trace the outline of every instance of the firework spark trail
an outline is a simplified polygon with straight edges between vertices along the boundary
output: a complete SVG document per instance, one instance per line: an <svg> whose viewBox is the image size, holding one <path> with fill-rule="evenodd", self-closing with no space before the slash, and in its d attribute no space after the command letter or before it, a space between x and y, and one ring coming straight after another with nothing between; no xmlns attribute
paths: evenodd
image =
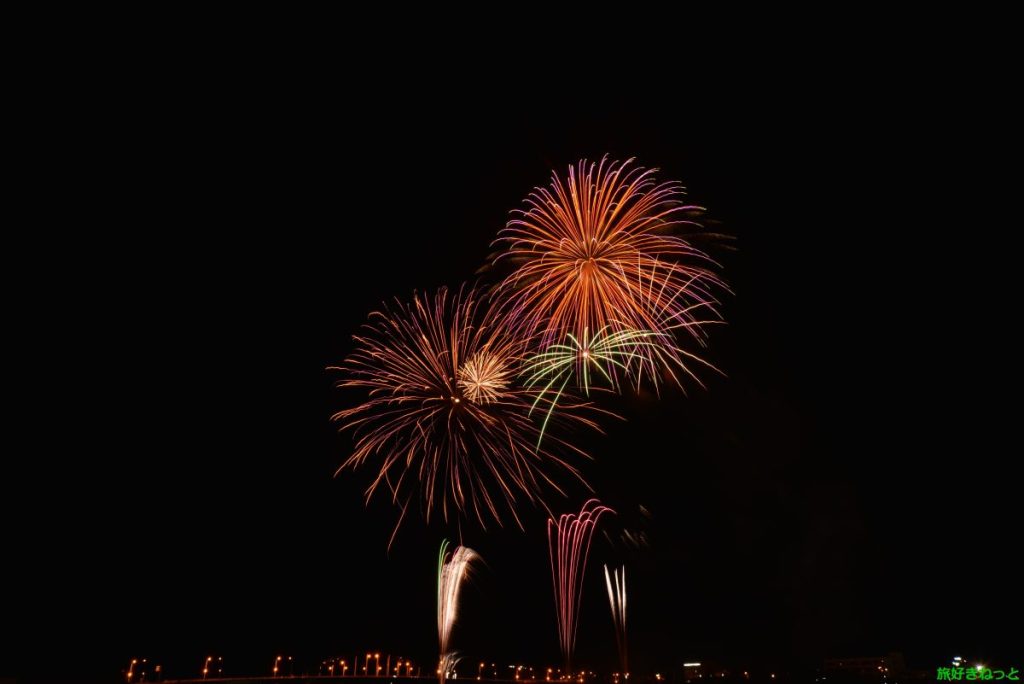
<svg viewBox="0 0 1024 684"><path fill-rule="evenodd" d="M457 674L456 669L459 662L463 661L463 656L455 652L450 652L441 657L438 671L439 679L442 684L445 679L455 679Z"/></svg>
<svg viewBox="0 0 1024 684"><path fill-rule="evenodd" d="M620 667L624 677L628 678L628 656L626 634L626 601L625 568L616 569L610 574L606 564L604 570L609 600L615 632L616 643L619 655Z"/></svg>
<svg viewBox="0 0 1024 684"><path fill-rule="evenodd" d="M607 512L615 513L611 508L601 505L597 498L586 501L578 514L562 514L556 522L552 517L548 520L547 531L560 644L567 672L571 674L571 662L575 644L579 607L582 596L582 588L593 531L601 515Z"/></svg>
<svg viewBox="0 0 1024 684"><path fill-rule="evenodd" d="M439 680L443 683L448 674L454 667L458 660L454 653L449 651L449 643L451 632L457 616L459 593L472 563L479 559L479 555L471 549L460 545L450 555L448 552L449 542L443 539L438 558L437 583L437 610L439 649Z"/></svg>
<svg viewBox="0 0 1024 684"><path fill-rule="evenodd" d="M517 210L494 243L499 249L494 262L507 261L516 267L497 289L498 297L528 336L538 335L541 350L586 330L650 331L667 340L679 329L688 332L701 347L706 343L705 325L721 321L714 289L728 289L714 271L718 266L710 257L673 232L683 227L700 227L691 217L703 208L683 202L684 187L676 182L656 183L652 171L624 162L609 162L606 155L598 165L583 160L569 169L567 182L553 172L550 188L537 188L527 197L525 210ZM693 357L668 344L662 351L675 356L680 363ZM658 361L650 345L636 349L650 361Z"/></svg>
<svg viewBox="0 0 1024 684"><path fill-rule="evenodd" d="M355 337L356 349L339 369L345 374L337 386L367 389L369 396L361 405L336 413L334 419L355 433L355 449L338 470L355 468L371 459L379 459L378 473L366 491L367 502L383 483L404 515L417 484L429 519L432 511L439 506L446 521L451 513L473 516L485 527L485 516L501 523L499 508L503 502L518 526L523 527L516 510L517 496L546 507L543 496L547 488L565 494L554 478L554 472L568 473L583 481L577 469L559 454L588 456L568 441L549 435L540 448L541 427L528 414L539 402L547 409L548 398L538 396L538 391L513 384L514 370L521 365L526 342L497 310L480 307L476 289L465 287L452 296L443 288L433 296L415 296L411 304L398 303L372 315L365 333ZM583 411L600 412L588 404L561 399L555 421L569 427L599 428Z"/></svg>

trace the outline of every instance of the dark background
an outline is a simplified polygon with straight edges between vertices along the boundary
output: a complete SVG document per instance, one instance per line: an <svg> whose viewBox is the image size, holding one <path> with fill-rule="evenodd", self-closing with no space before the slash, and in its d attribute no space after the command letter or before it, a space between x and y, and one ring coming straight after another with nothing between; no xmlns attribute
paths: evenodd
<svg viewBox="0 0 1024 684"><path fill-rule="evenodd" d="M642 553L597 537L583 603L577 660L595 669L613 669L612 630L598 573L602 562L629 564L631 658L634 671L673 671L685 658L712 659L753 668L815 666L823 657L903 652L912 665L931 669L956 653L1011 666L1019 636L1019 481L1010 476L1017 450L1002 435L1010 421L1009 339L999 331L1010 275L997 226L979 214L987 202L977 183L982 142L966 119L976 107L932 82L834 72L828 80L767 68L714 90L679 85L542 96L516 78L487 96L426 66L385 80L260 64L196 69L182 83L173 59L133 75L115 74L78 103L101 113L96 126L71 127L72 169L98 186L80 196L91 220L64 240L45 274L61 272L59 304L46 313L37 391L25 400L43 420L17 456L4 505L7 584L0 675L111 682L133 656L162 662L168 675L197 674L206 655L224 655L227 673L268 673L275 654L294 654L305 668L322 658L379 650L431 663L436 648L434 578L437 544L460 531L410 515L388 553L395 512L384 500L361 504L368 471L331 476L352 445L328 420L346 401L324 368L343 359L367 313L387 298L471 280L489 252L489 241L529 190L580 157L632 157L685 184L717 228L736 237L733 251L717 251L733 290L707 355L727 376L704 375L708 388L610 401L627 421L606 423L608 438L583 438L596 460L586 468L602 499L620 511L607 531L644 531L651 543ZM462 527L463 539L486 559L463 596L464 612L453 641L470 658L555 665L558 655L542 514L526 512L527 532Z"/></svg>

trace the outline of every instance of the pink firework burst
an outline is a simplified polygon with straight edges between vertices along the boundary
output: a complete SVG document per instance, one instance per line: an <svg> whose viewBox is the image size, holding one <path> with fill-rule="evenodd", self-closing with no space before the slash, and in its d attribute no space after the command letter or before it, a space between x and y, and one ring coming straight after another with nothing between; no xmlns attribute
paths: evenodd
<svg viewBox="0 0 1024 684"><path fill-rule="evenodd" d="M562 514L557 521L552 518L548 520L547 530L560 644L567 672L571 673L571 662L575 644L579 607L582 596L582 590L591 541L595 526L602 515L613 510L603 505L595 498L585 502L579 514Z"/></svg>

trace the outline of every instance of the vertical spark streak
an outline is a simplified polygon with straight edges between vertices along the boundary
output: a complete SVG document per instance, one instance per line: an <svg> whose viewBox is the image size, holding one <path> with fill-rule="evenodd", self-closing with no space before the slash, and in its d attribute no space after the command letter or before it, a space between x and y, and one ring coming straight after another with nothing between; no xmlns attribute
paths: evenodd
<svg viewBox="0 0 1024 684"><path fill-rule="evenodd" d="M579 606L582 596L582 587L593 531L601 515L614 510L602 505L597 499L589 499L583 506L579 514L562 514L557 521L548 519L547 530L560 645L567 672L571 674L571 664L575 643L578 620Z"/></svg>
<svg viewBox="0 0 1024 684"><path fill-rule="evenodd" d="M456 619L459 595L462 584L468 574L470 564L480 558L476 552L465 546L457 546L453 553L448 553L449 541L443 540L438 557L437 584L437 609L439 648L439 663L438 672L439 680L442 684L457 661L455 654L449 651L449 642L452 628Z"/></svg>
<svg viewBox="0 0 1024 684"><path fill-rule="evenodd" d="M624 677L628 679L628 656L626 636L626 601L625 568L616 569L610 574L606 564L604 568L607 589L615 632L616 643L619 655L620 667Z"/></svg>

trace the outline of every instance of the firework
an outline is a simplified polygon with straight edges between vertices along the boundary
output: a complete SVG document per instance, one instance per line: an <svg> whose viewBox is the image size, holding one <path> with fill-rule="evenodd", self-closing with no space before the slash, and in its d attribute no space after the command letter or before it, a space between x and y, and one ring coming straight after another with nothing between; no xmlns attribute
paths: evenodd
<svg viewBox="0 0 1024 684"><path fill-rule="evenodd" d="M567 671L571 673L571 662L575 644L579 604L582 598L582 588L593 531L601 515L613 511L595 499L589 499L583 506L579 514L562 514L556 522L553 518L548 520L547 531L560 644Z"/></svg>
<svg viewBox="0 0 1024 684"><path fill-rule="evenodd" d="M611 389L619 390L620 378L632 378L638 389L645 372L657 388L659 374L664 373L682 387L679 374L687 374L703 387L701 382L680 359L692 356L673 345L672 341L655 332L627 330L613 331L608 326L592 336L586 327L579 338L569 332L565 343L553 344L528 359L523 368L526 387L538 391L534 407L543 402L548 408L545 426L567 385L575 378L576 384L589 397L593 377L604 381Z"/></svg>
<svg viewBox="0 0 1024 684"><path fill-rule="evenodd" d="M613 623L615 630L616 643L619 655L621 670L624 676L628 679L628 657L626 635L626 601L625 568L616 569L610 574L606 564L604 570Z"/></svg>
<svg viewBox="0 0 1024 684"><path fill-rule="evenodd" d="M528 415L539 402L550 413L549 401L536 390L511 383L522 359L525 341L508 328L507 320L493 309L481 310L475 289L469 288L452 295L442 288L433 297L416 295L411 304L399 303L373 315L365 333L355 337L357 348L339 370L345 374L338 386L366 389L370 394L362 404L335 414L334 419L355 433L355 449L338 469L355 468L372 459L378 462L376 476L366 490L367 502L382 484L391 491L392 502L402 506L401 522L413 493L418 489L423 499L427 520L438 506L446 519L455 514L474 516L485 527L485 517L501 522L499 508L508 510L519 527L523 527L515 509L518 497L543 505L546 490L564 493L554 479L557 472L581 479L577 469L561 456L587 456L564 439L548 437L541 446L542 427ZM561 398L556 420L571 426L597 428L587 404Z"/></svg>
<svg viewBox="0 0 1024 684"><path fill-rule="evenodd" d="M504 358L486 351L477 353L460 367L457 374L457 384L469 400L476 403L488 404L501 398L502 394L507 392L509 385L514 373Z"/></svg>
<svg viewBox="0 0 1024 684"><path fill-rule="evenodd" d="M449 651L449 641L452 629L457 616L458 600L462 584L468 574L470 565L479 558L475 551L465 546L457 546L453 553L448 553L449 542L443 539L438 558L437 583L437 610L439 649L440 654L438 671L439 679L442 683L451 673L459 659L455 653Z"/></svg>
<svg viewBox="0 0 1024 684"><path fill-rule="evenodd" d="M546 381L548 389L559 384L564 387L570 377L575 373L584 392L589 395L592 374L602 377L614 388L618 388L620 373L631 374L634 364L643 369L644 358L638 355L637 350L645 346L655 346L653 353L658 354L657 334L644 331L625 330L613 332L607 326L592 336L586 327L579 338L568 332L565 343L553 344L530 358L523 369L527 386L534 386Z"/></svg>
<svg viewBox="0 0 1024 684"><path fill-rule="evenodd" d="M670 339L675 331L685 330L702 346L705 341L704 324L721 321L713 291L725 286L713 270L718 265L675 231L700 226L691 218L703 208L683 202L684 188L676 182L656 183L652 171L626 163L609 162L605 156L598 165L581 160L577 166L569 168L567 182L553 172L550 188L537 188L526 198L526 209L517 211L494 243L499 250L494 261L509 261L515 269L498 288L498 295L528 336L538 335L541 350L562 342L570 333L578 338L586 331L651 331L659 342ZM652 362L658 361L653 345L639 346L635 351ZM660 349L683 360L673 344Z"/></svg>
<svg viewBox="0 0 1024 684"><path fill-rule="evenodd" d="M628 330L613 332L605 328L592 337L586 328L580 338L568 333L566 343L554 344L529 358L523 366L522 374L527 388L536 391L536 398L530 412L543 403L547 408L541 431L541 439L553 412L571 379L576 378L577 384L588 397L590 392L592 375L602 378L614 389L618 389L620 376L632 375L638 383L649 362L647 357L640 355L638 351L648 346L655 347L650 353L656 359L664 358L655 333ZM664 359L667 370L671 373L671 357ZM658 375L653 374L656 384Z"/></svg>

